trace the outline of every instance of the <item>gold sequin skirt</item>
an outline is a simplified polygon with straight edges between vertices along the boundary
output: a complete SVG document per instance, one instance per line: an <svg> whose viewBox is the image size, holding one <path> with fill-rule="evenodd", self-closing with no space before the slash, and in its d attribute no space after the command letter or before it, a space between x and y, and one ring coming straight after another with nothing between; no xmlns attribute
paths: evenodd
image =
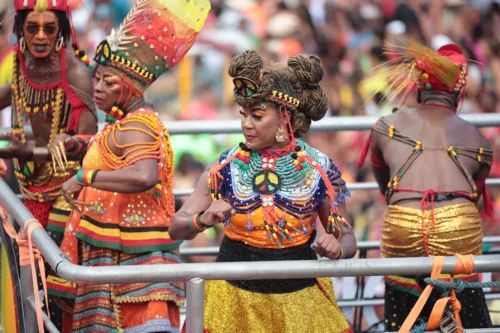
<svg viewBox="0 0 500 333"><path fill-rule="evenodd" d="M422 210L392 205L388 207L381 235L381 251L382 257L417 257L426 256L426 242L430 256L448 256L458 254L470 254L479 255L482 251L482 239L483 235L479 213L477 209L473 203L465 203L438 208L424 212L422 220Z"/></svg>
<svg viewBox="0 0 500 333"><path fill-rule="evenodd" d="M294 292L282 294L265 294L248 291L238 288L225 281L207 281L205 292L205 327L211 333L234 333L238 332L255 333L353 333L349 323L335 301L335 295L331 278L318 278L319 284Z"/></svg>

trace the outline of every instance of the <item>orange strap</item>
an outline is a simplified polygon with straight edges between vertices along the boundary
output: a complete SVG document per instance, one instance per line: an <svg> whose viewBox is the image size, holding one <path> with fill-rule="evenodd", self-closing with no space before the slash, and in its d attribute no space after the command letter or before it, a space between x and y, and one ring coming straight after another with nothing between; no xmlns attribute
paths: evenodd
<svg viewBox="0 0 500 333"><path fill-rule="evenodd" d="M39 251L32 242L32 234L35 229L44 227L35 219L31 219L26 222L24 226L24 232L16 233L14 227L10 224L3 211L0 206L0 214L3 218L3 226L8 235L15 240L19 248L20 266L31 266L32 278L36 310L38 329L40 333L44 332L40 295L38 292L38 282L35 262L37 261L44 291L47 316L50 318L46 280L45 268L43 259Z"/></svg>
<svg viewBox="0 0 500 333"><path fill-rule="evenodd" d="M428 322L427 329L430 330L434 330L438 328L443 315L445 310L448 303L451 305L454 315L455 319L459 326L459 330L456 332L461 333L462 323L459 314L461 309L461 305L456 296L456 292L452 289L450 292L450 297L443 298L437 301L433 308ZM452 279L454 274L472 274L474 270L474 255L464 255L456 254L456 265L452 273Z"/></svg>
<svg viewBox="0 0 500 333"><path fill-rule="evenodd" d="M455 319L459 327L458 333L462 333L462 324L459 314L462 306L456 297L455 289L450 291L450 297L442 298L436 302L430 315L426 329L429 330L434 330L438 328L445 310L448 303L450 303L454 314ZM427 285L417 302L406 319L398 333L409 333L414 324L426 303L433 289L433 285ZM456 254L456 265L452 273L452 277L456 274L472 274L474 270L474 255L464 255ZM437 279L441 273L444 263L444 257L433 257L434 260L431 273L431 279Z"/></svg>
<svg viewBox="0 0 500 333"><path fill-rule="evenodd" d="M398 333L409 333L415 322L420 314L428 299L434 287L431 285L427 285L418 300L405 320ZM437 257L433 257L433 263L430 278L434 279L438 278L441 272L444 265L444 257L439 256Z"/></svg>

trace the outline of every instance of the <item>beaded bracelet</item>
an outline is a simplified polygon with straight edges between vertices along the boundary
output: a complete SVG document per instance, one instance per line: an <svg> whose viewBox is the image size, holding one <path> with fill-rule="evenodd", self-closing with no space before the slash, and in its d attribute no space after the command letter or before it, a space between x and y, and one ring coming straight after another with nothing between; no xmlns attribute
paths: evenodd
<svg viewBox="0 0 500 333"><path fill-rule="evenodd" d="M199 221L199 216L202 214L200 213L197 214L193 215L189 218L188 223L188 225L191 231L198 233L200 233L209 228L201 225Z"/></svg>
<svg viewBox="0 0 500 333"><path fill-rule="evenodd" d="M198 230L193 224L193 218L194 218L199 214L195 214L195 215L190 216L188 220L188 226L192 232L199 233L202 232Z"/></svg>
<svg viewBox="0 0 500 333"><path fill-rule="evenodd" d="M100 170L88 170L80 169L77 174L77 181L81 184L87 186L92 184L95 180L97 173Z"/></svg>

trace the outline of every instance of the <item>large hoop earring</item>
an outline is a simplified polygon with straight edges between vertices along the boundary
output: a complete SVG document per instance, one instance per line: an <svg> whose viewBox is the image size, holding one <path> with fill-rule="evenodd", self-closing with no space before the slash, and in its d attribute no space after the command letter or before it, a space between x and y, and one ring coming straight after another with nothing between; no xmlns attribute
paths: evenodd
<svg viewBox="0 0 500 333"><path fill-rule="evenodd" d="M58 40L55 47L57 53L58 52L62 49L62 48L64 44L64 38L62 35Z"/></svg>
<svg viewBox="0 0 500 333"><path fill-rule="evenodd" d="M20 51L24 53L26 49L26 43L24 37L25 36L22 36L19 41L19 47Z"/></svg>
<svg viewBox="0 0 500 333"><path fill-rule="evenodd" d="M285 129L283 126L284 125L281 125L278 130L275 138L277 142L282 143L288 140L289 139Z"/></svg>

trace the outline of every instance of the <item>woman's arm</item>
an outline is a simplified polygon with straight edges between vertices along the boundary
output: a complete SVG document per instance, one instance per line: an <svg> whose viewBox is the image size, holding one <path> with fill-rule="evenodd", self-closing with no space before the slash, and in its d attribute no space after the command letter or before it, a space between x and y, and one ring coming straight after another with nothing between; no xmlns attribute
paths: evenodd
<svg viewBox="0 0 500 333"><path fill-rule="evenodd" d="M376 164L372 162L372 169L377 183L379 187L380 192L384 195L387 189L387 186L390 180L390 169L385 163L378 163ZM374 131L371 138L371 154L373 154L374 158L380 161L383 161L383 155L379 145L379 134L375 131Z"/></svg>
<svg viewBox="0 0 500 333"><path fill-rule="evenodd" d="M344 254L344 258L351 258L355 256L357 251L357 242L352 230L352 228L347 228L341 224L340 229L341 235L337 240L334 235L326 233L325 228L328 222L328 218L330 214L330 202L323 202L320 207L318 214L321 222L316 228L317 230L316 243L329 244L324 246L323 253L319 253L320 255L325 256L331 259L340 259L342 246L345 252ZM340 215L346 219L347 214L347 208L345 203L338 207Z"/></svg>
<svg viewBox="0 0 500 333"><path fill-rule="evenodd" d="M211 203L209 195L206 193L206 189L208 182L208 176L210 168L215 164L215 162L206 169L200 177L194 191L180 209L173 217L169 232L170 237L175 240L189 240L195 238L198 233L192 230L189 226L188 222L195 215L207 210Z"/></svg>
<svg viewBox="0 0 500 333"><path fill-rule="evenodd" d="M0 110L2 110L11 105L12 100L11 89L11 84L9 83L0 87Z"/></svg>
<svg viewBox="0 0 500 333"><path fill-rule="evenodd" d="M145 159L137 162L125 168L111 171L99 171L96 176L94 182L90 185L94 188L109 192L128 193L140 193L145 192L155 187L158 182L158 161L154 159Z"/></svg>
<svg viewBox="0 0 500 333"><path fill-rule="evenodd" d="M175 240L189 240L195 238L199 231L193 230L192 223L196 223L196 218L201 228L205 229L222 222L227 217L231 217L235 212L233 208L226 202L222 200L218 200L211 202L209 195L206 190L210 170L219 164L217 159L209 166L201 176L196 186L194 191L178 212L174 215L169 231L171 238Z"/></svg>
<svg viewBox="0 0 500 333"><path fill-rule="evenodd" d="M140 160L124 168L110 171L99 171L91 185L94 188L110 192L129 193L138 193L145 192L155 187L158 182L158 160L151 158ZM109 146L114 140L119 145L123 147L120 152L120 156L125 156L133 151L133 156L140 156L141 151L147 152L148 144L155 143L155 138L146 132L152 131L142 124L133 122L120 127L123 129L130 128L142 128L146 133L136 130L125 130L123 131L117 130L113 140L111 140L111 135L107 138ZM136 150L142 147L142 149Z"/></svg>

